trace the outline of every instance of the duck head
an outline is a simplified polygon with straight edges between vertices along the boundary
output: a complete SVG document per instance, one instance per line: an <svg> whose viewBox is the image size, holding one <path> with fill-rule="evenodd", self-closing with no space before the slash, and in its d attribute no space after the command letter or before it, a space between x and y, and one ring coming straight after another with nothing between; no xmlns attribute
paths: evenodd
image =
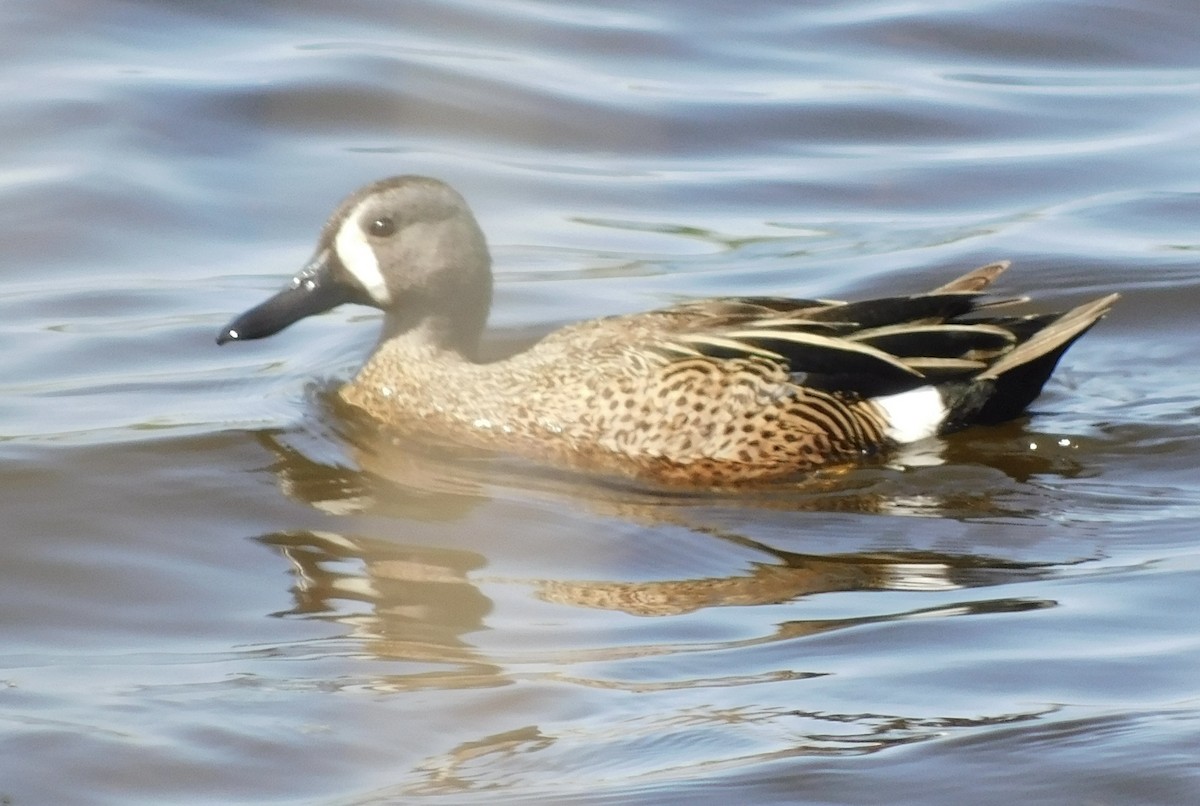
<svg viewBox="0 0 1200 806"><path fill-rule="evenodd" d="M340 204L324 226L312 258L280 292L235 318L217 335L217 344L268 337L301 319L347 302L368 305L385 311L384 339L414 331L440 348L473 354L486 321L493 288L486 240L464 199L443 181L419 176L399 176L378 181L357 191Z"/></svg>

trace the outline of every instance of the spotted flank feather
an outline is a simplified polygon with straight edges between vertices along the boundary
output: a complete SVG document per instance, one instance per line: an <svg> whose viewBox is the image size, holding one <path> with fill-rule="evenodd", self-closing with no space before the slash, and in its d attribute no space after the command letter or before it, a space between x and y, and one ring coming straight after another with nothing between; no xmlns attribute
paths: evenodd
<svg viewBox="0 0 1200 806"><path fill-rule="evenodd" d="M229 323L218 342L269 336L298 319L347 301L384 309L383 338L361 372L339 392L342 399L392 433L504 451L559 465L671 484L717 486L788 477L831 464L847 462L964 427L1014 418L1037 396L1067 348L1109 312L1118 295L1105 296L1062 313L1016 315L1002 311L1026 298L984 296L1008 262L985 265L923 294L851 302L761 296L697 300L648 312L584 321L553 332L521 353L485 363L477 358L491 298L491 271L485 241L464 200L444 183L421 177L396 177L370 185L347 199L325 226L313 260L286 290Z"/></svg>

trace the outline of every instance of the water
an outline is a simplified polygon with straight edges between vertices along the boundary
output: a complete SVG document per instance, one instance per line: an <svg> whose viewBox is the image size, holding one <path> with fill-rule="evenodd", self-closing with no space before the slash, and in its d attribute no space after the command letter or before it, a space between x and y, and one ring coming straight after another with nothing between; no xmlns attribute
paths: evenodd
<svg viewBox="0 0 1200 806"><path fill-rule="evenodd" d="M513 802L1182 803L1199 799L1200 700L1195 595L1200 573L1200 486L1197 468L1200 163L1200 10L1185 0L769 3L387 2L252 4L55 1L4 7L0 173L0 387L0 795L12 804ZM279 286L306 258L321 222L340 197L365 181L408 171L451 181L472 202L497 256L496 343L514 343L565 321L712 294L835 296L922 290L993 258L1016 261L1003 287L1058 306L1120 290L1118 309L1072 350L1028 420L947 439L938 466L866 469L742 496L669 496L578 483L492 457L449 459L353 437L326 402L374 342L377 317L364 309L337 310L261 343L215 347L217 327Z"/></svg>

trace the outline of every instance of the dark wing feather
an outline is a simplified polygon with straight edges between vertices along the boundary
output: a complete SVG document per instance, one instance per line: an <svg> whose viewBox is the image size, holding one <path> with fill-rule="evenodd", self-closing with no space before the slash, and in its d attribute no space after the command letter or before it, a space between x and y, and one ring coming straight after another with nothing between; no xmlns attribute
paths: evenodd
<svg viewBox="0 0 1200 806"><path fill-rule="evenodd" d="M645 315L637 321L644 324L657 323L649 349L667 359L704 357L719 361L736 359L774 362L786 368L798 385L866 397L894 393L926 384L987 378L994 369L1015 375L1007 366L1032 362L1025 354L1038 354L1040 341L1049 344L1047 351L1074 336L1074 330L1061 337L1050 331L1063 328L1060 314L1024 316L980 316L981 312L1021 299L984 300L982 294L1008 264L1004 262L978 268L926 294L889 297L855 302L769 297L721 298L685 303ZM1067 321L1094 322L1103 312L1089 315L1089 309Z"/></svg>
<svg viewBox="0 0 1200 806"><path fill-rule="evenodd" d="M989 354L996 355L1012 346L1018 339L1013 333L1001 327L986 323L972 324L949 324L912 325L902 324L860 331L847 337L854 341L867 344L880 350L902 357L961 358L970 355Z"/></svg>
<svg viewBox="0 0 1200 806"><path fill-rule="evenodd" d="M856 323L861 330L900 323L939 322L966 314L975 309L978 294L974 292L951 292L898 297L882 298L842 304L809 312L805 317L814 321L835 321Z"/></svg>
<svg viewBox="0 0 1200 806"><path fill-rule="evenodd" d="M793 373L835 374L840 373L871 374L894 383L911 383L922 375L894 356L870 346L846 339L826 336L820 334L789 331L755 329L708 333L682 334L670 342L682 348L680 352L693 355L698 354L720 359L755 357L781 362Z"/></svg>
<svg viewBox="0 0 1200 806"><path fill-rule="evenodd" d="M708 308L712 313L737 314L692 331L671 333L659 346L665 356L704 356L719 360L754 358L782 363L801 385L868 396L901 391L938 379L970 375L986 368L978 354L998 355L1016 340L1003 329L990 325L941 324L947 319L969 313L976 307L977 292L954 290L948 292L847 303L810 300L790 302L767 297L749 300L722 300L724 308Z"/></svg>

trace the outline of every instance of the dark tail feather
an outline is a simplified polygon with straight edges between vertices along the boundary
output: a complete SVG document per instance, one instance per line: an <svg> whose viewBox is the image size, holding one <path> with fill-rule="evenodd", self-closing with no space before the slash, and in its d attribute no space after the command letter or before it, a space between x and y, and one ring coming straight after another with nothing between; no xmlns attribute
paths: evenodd
<svg viewBox="0 0 1200 806"><path fill-rule="evenodd" d="M1065 351L1081 336L1107 314L1120 295L1112 294L1068 311L1040 330L960 388L949 392L952 412L947 424L951 429L971 423L993 424L1018 417L1039 394Z"/></svg>

